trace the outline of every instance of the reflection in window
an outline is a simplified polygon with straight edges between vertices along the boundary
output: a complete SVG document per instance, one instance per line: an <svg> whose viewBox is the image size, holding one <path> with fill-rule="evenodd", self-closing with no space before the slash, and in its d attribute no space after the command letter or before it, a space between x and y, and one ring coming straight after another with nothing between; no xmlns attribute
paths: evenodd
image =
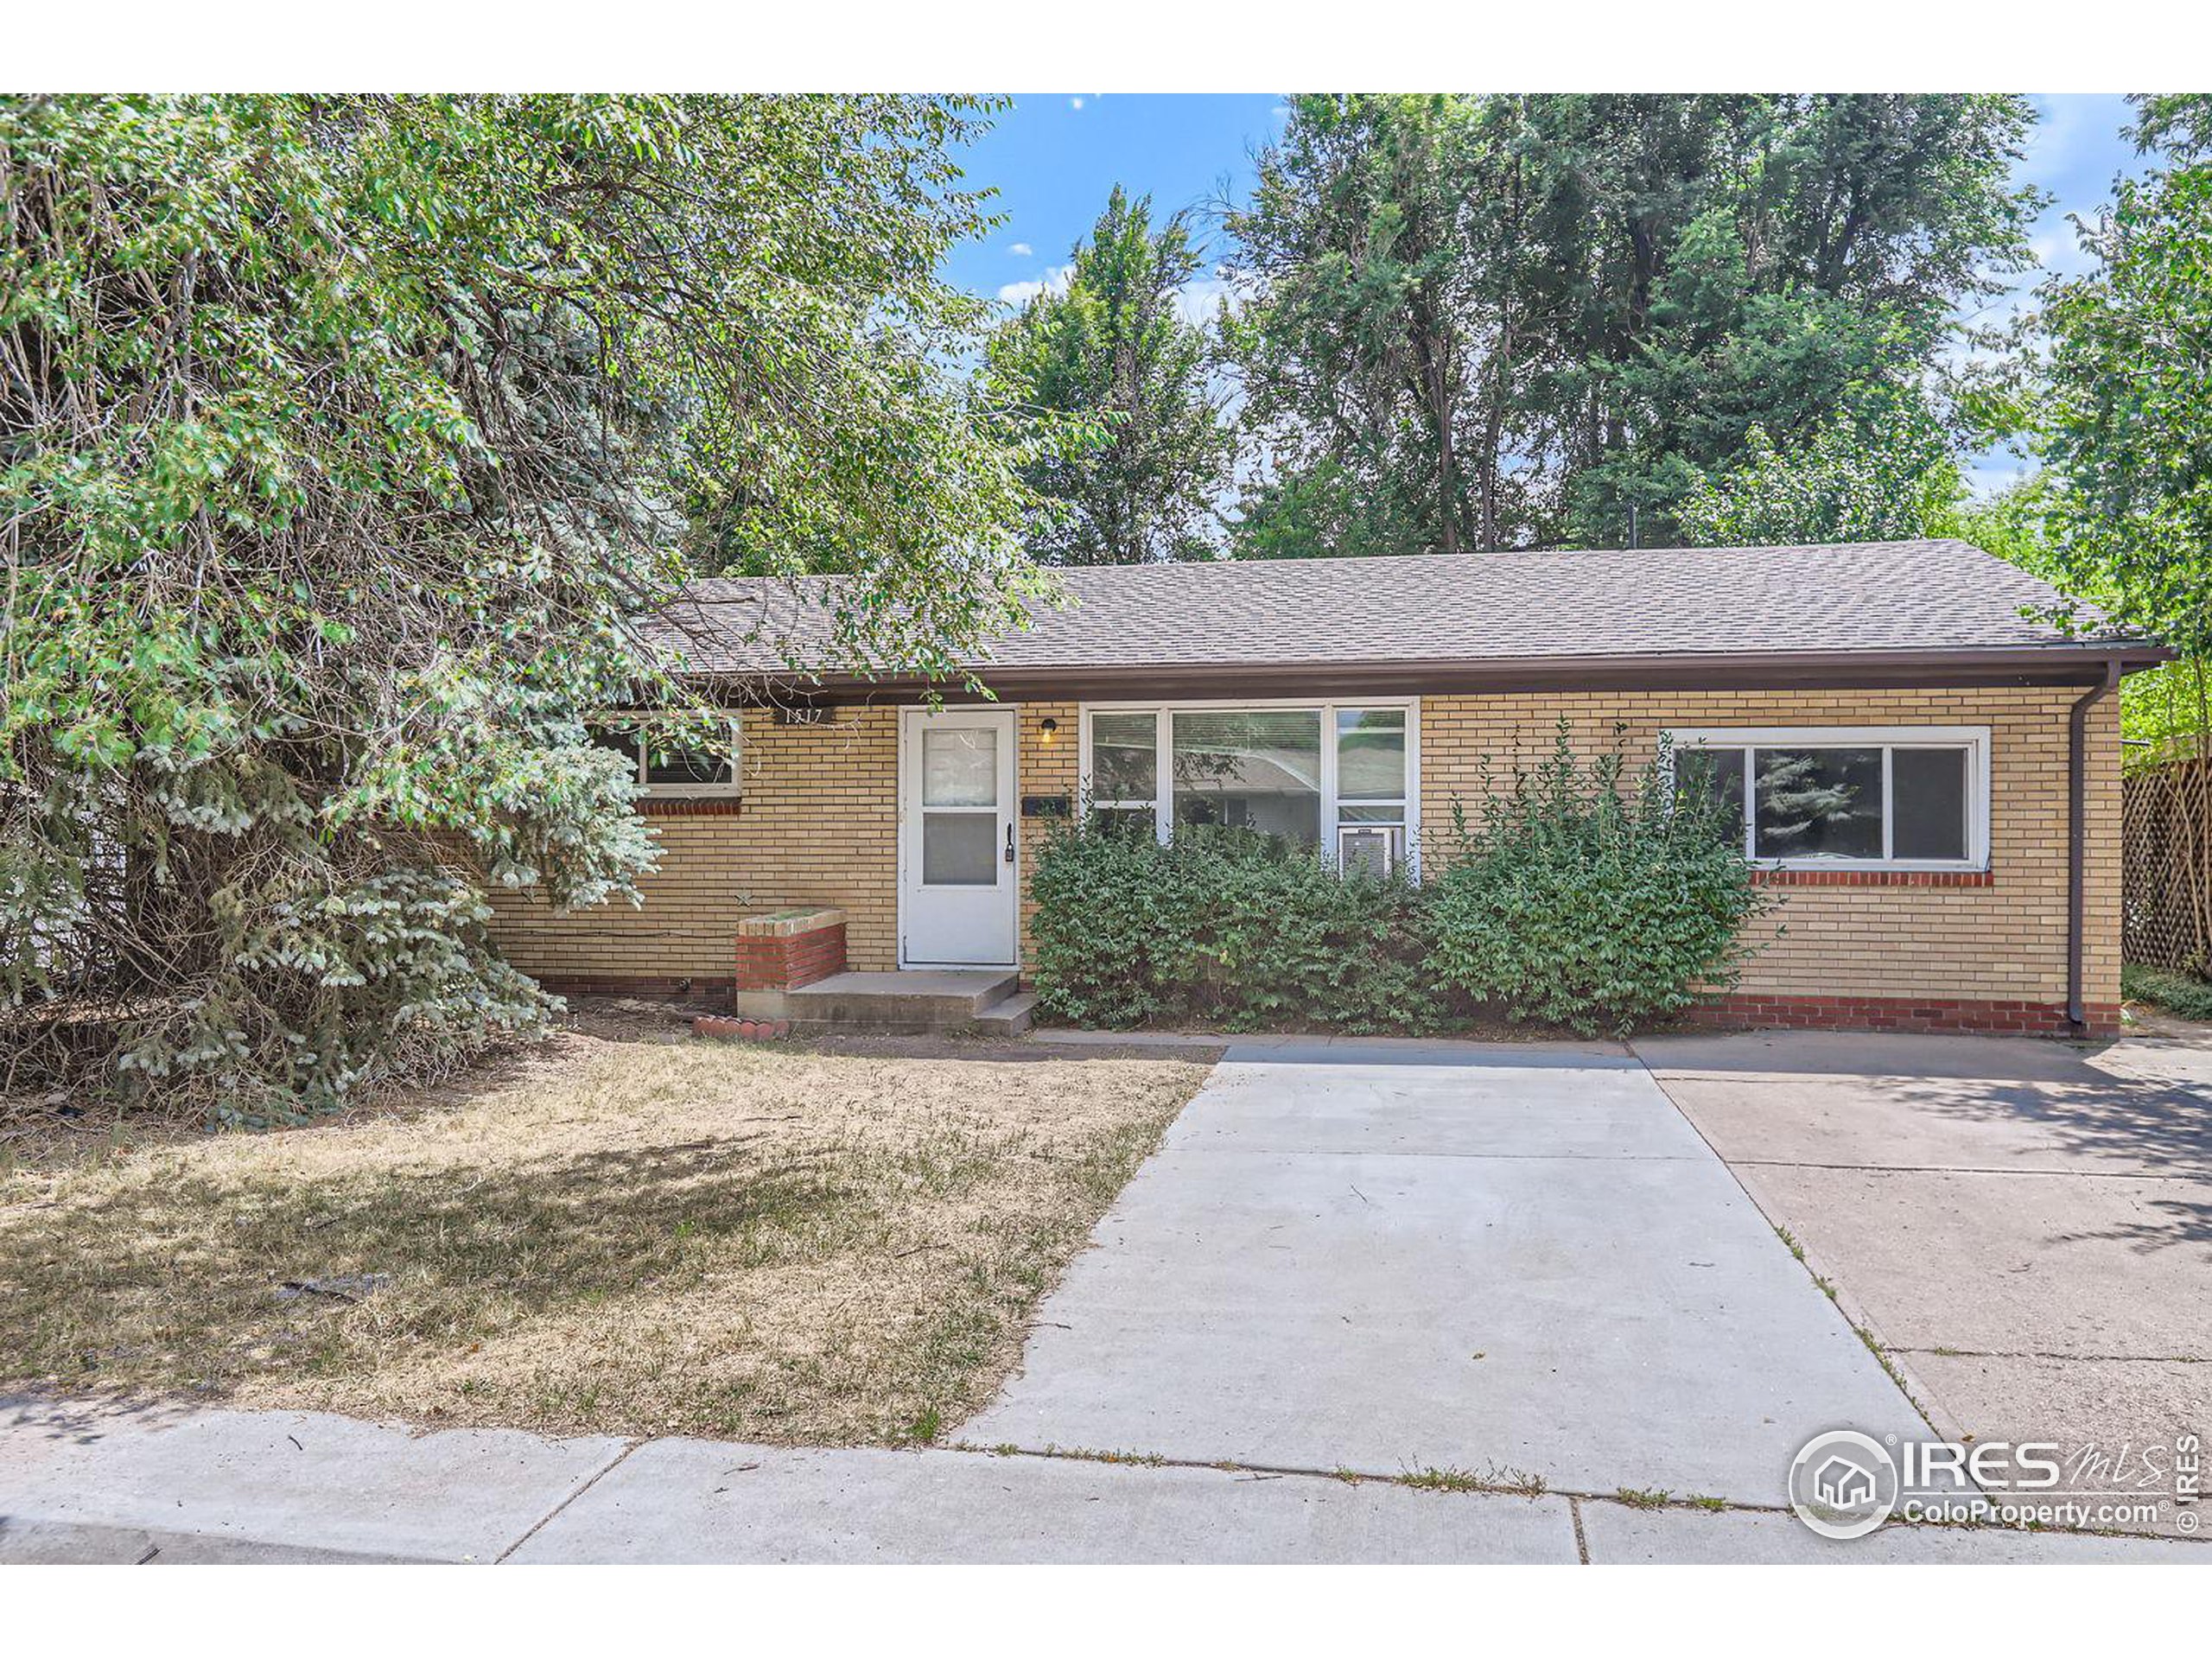
<svg viewBox="0 0 2212 1659"><path fill-rule="evenodd" d="M1174 821L1179 824L1211 824L1249 828L1311 848L1320 842L1320 711L1309 710L1176 711L1171 716L1171 766Z"/></svg>
<svg viewBox="0 0 2212 1659"><path fill-rule="evenodd" d="M1755 856L1775 859L1811 857L1879 859L1884 856L1882 758L1879 748L1757 749Z"/></svg>
<svg viewBox="0 0 2212 1659"><path fill-rule="evenodd" d="M1100 806L1143 806L1148 813L1157 798L1157 716L1150 711L1134 713L1099 713L1092 715L1090 797Z"/></svg>
<svg viewBox="0 0 2212 1659"><path fill-rule="evenodd" d="M688 743L665 727L657 729L654 722L587 727L587 736L593 744L622 756L649 794L735 793L738 776L736 757L741 732L734 719L726 747Z"/></svg>
<svg viewBox="0 0 2212 1659"><path fill-rule="evenodd" d="M923 804L930 807L989 806L997 804L997 730L986 727L924 728Z"/></svg>
<svg viewBox="0 0 2212 1659"><path fill-rule="evenodd" d="M1772 741L1716 742L1686 734L1676 760L1678 787L1713 791L1728 817L1741 825L1746 855L1763 862L1964 864L1974 856L1977 776L1973 743L1936 741L1935 733L1916 742L1901 728L1897 741L1821 742L1814 730L1795 741L1788 733L1771 734Z"/></svg>

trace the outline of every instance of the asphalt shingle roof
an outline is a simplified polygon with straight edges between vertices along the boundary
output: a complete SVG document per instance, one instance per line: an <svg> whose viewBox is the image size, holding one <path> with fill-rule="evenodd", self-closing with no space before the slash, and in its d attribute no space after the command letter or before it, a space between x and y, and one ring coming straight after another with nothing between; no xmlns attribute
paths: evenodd
<svg viewBox="0 0 2212 1659"><path fill-rule="evenodd" d="M2063 602L2049 585L1961 541L1934 540L1803 546L1618 551L1541 551L1087 568L1058 573L1076 604L1066 609L1035 608L1030 630L995 639L974 668L1027 672L1293 664L1514 663L1570 658L2021 650L2080 644L2052 623L2023 613ZM694 671L741 675L826 666L837 578L704 580L694 584L677 624Z"/></svg>

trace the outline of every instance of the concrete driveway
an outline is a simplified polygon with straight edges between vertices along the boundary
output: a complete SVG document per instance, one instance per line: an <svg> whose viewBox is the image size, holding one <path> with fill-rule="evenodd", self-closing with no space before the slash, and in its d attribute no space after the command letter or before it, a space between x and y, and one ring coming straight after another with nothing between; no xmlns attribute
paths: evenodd
<svg viewBox="0 0 2212 1659"><path fill-rule="evenodd" d="M2133 1038L2097 1051L2048 1043L1956 1037L1758 1033L1643 1039L1635 1046L1661 1085L1839 1294L1846 1308L1899 1365L1940 1428L1984 1440L2039 1440L2116 1449L2212 1431L2212 1048L2174 1037Z"/></svg>
<svg viewBox="0 0 2212 1659"><path fill-rule="evenodd" d="M1109 1214L1039 1318L1020 1376L959 1434L968 1443L1129 1452L1191 1462L1395 1475L1434 1469L1583 1494L1655 1490L1759 1504L1782 1504L1790 1456L1815 1432L1845 1424L1908 1436L1928 1432L1910 1403L1643 1066L1619 1046L1273 1043L1236 1046Z"/></svg>

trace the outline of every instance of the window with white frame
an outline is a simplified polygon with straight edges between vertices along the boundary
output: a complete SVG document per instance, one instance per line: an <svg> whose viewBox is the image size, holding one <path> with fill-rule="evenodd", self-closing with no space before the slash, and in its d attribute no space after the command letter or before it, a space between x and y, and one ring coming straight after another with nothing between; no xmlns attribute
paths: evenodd
<svg viewBox="0 0 2212 1659"><path fill-rule="evenodd" d="M1323 848L1343 866L1385 873L1408 858L1413 831L1417 734L1413 704L1356 703L1102 707L1086 710L1084 734L1084 792L1092 814L1166 839L1177 824L1240 826L1280 836L1298 846Z"/></svg>
<svg viewBox="0 0 2212 1659"><path fill-rule="evenodd" d="M1885 728L1714 728L1673 733L1677 777L1695 773L1742 822L1745 855L1758 865L1784 868L1867 868L1930 870L1980 869L1987 864L1989 735L1987 728L1891 727Z"/></svg>
<svg viewBox="0 0 2212 1659"><path fill-rule="evenodd" d="M672 730L658 731L652 718L590 727L588 734L594 743L623 756L636 768L635 776L648 798L694 798L736 796L741 792L741 721L734 714L730 718L727 746L694 745Z"/></svg>

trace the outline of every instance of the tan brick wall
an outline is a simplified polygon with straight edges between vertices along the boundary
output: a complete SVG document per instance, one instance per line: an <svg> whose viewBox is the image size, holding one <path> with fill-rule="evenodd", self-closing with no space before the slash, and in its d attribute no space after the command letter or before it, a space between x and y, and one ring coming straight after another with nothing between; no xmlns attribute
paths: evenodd
<svg viewBox="0 0 2212 1659"><path fill-rule="evenodd" d="M896 967L896 707L887 705L841 705L832 724L783 728L765 713L748 712L744 720L744 794L736 815L686 814L674 803L656 803L649 822L661 846L660 868L641 880L642 907L620 902L563 914L530 893L494 893L493 936L519 969L550 980L701 978L725 985L734 975L736 921L748 912L799 905L831 905L846 912L848 961L857 970Z"/></svg>
<svg viewBox="0 0 2212 1659"><path fill-rule="evenodd" d="M1732 726L1986 725L1991 728L1991 883L1980 887L1795 887L1777 890L1784 902L1761 924L1742 989L1770 995L2063 1001L2066 991L2068 710L2080 690L2061 687L1925 690L1597 693L1432 696L1421 700L1421 779L1425 857L1433 864L1448 853L1452 797L1477 798L1484 755L1498 785L1549 753L1559 718L1567 717L1577 748L1592 750L1610 741L1616 721L1634 759L1649 755L1660 729ZM2092 710L2089 752L2087 1001L2119 1001L2119 735L2116 697Z"/></svg>
<svg viewBox="0 0 2212 1659"><path fill-rule="evenodd" d="M1908 997L2058 1002L2065 992L2067 709L2078 691L2065 687L1917 691L1592 693L1424 697L1421 711L1421 798L1427 861L1446 855L1452 797L1475 798L1484 754L1497 782L1545 755L1561 714L1584 749L1606 743L1618 721L1632 756L1648 755L1662 726L1972 724L1992 728L1992 880L1986 887L1790 887L1767 923L1742 988L1767 995ZM892 705L845 706L832 726L786 728L747 716L744 807L737 816L654 816L662 868L641 883L645 902L560 915L529 894L495 893L495 935L518 967L547 978L703 979L725 984L734 973L735 920L749 912L801 904L834 904L847 912L849 965L874 971L896 966L897 709ZM2116 699L2094 711L2090 749L2088 1001L2118 1002L2120 759ZM1079 753L1077 704L1033 702L1020 708L1018 790L1023 795L1074 795ZM1024 878L1049 823L1021 821ZM1058 722L1052 743L1044 742L1044 719Z"/></svg>
<svg viewBox="0 0 2212 1659"><path fill-rule="evenodd" d="M1080 760L1079 707L1074 702L1033 702L1022 705L1019 717L1019 794L1027 796L1065 795L1072 807L1077 791ZM1020 920L1020 955L1025 963L1030 959L1031 922L1036 907L1027 896L1027 882L1037 853L1056 819L1023 819L1020 827L1020 869L1023 886ZM1057 723L1048 743L1041 723L1049 717Z"/></svg>

